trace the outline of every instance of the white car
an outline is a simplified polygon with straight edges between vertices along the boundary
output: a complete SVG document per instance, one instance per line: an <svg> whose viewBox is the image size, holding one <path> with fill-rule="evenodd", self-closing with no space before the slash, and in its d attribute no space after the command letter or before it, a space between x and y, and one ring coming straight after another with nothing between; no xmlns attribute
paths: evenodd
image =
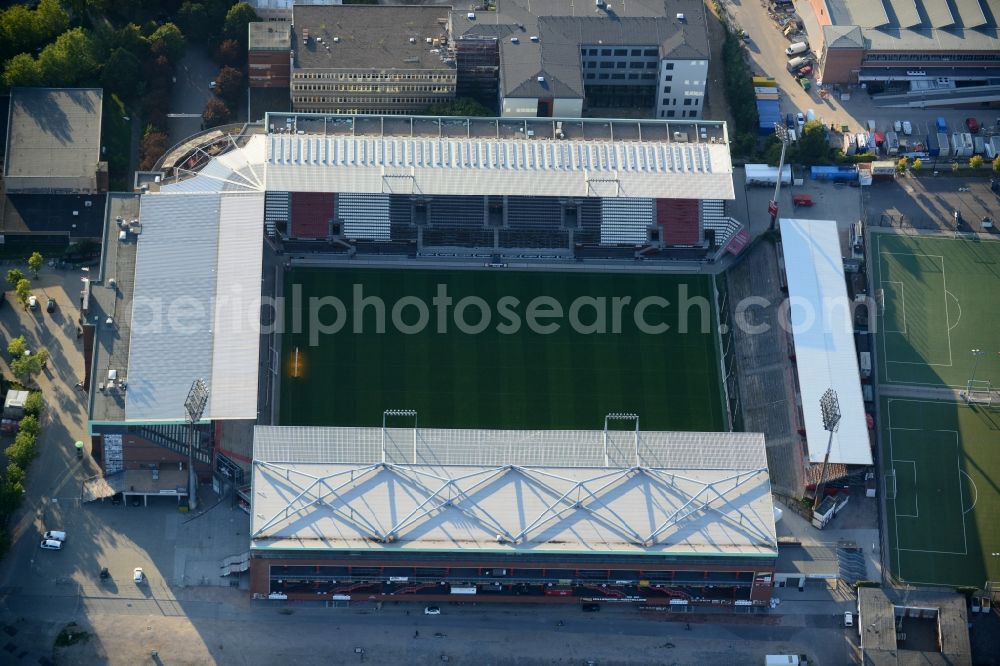
<svg viewBox="0 0 1000 666"><path fill-rule="evenodd" d="M143 570L140 566L133 569L133 579L136 584L140 584L144 582L145 578Z"/></svg>
<svg viewBox="0 0 1000 666"><path fill-rule="evenodd" d="M67 541L67 536L66 532L62 531L47 531L43 536L44 539L49 540L53 540L63 542Z"/></svg>
<svg viewBox="0 0 1000 666"><path fill-rule="evenodd" d="M851 612L845 612L844 617L844 627L848 628L853 626L853 616Z"/></svg>
<svg viewBox="0 0 1000 666"><path fill-rule="evenodd" d="M799 111L796 115L796 120L799 127L799 129L803 127L805 123L805 119L804 115L800 112Z"/></svg>
<svg viewBox="0 0 1000 666"><path fill-rule="evenodd" d="M44 549L55 550L61 550L62 546L62 542L57 540L47 539L43 539L40 544L40 548Z"/></svg>
<svg viewBox="0 0 1000 666"><path fill-rule="evenodd" d="M439 607L429 606L430 607L425 607L424 612L425 615L440 615L441 611Z"/></svg>
<svg viewBox="0 0 1000 666"><path fill-rule="evenodd" d="M215 81L211 81L209 84L209 88L214 90L215 89L217 88L217 82Z"/></svg>
<svg viewBox="0 0 1000 666"><path fill-rule="evenodd" d="M893 128L895 132L899 133L902 129L902 125L901 121L897 120L893 122Z"/></svg>
<svg viewBox="0 0 1000 666"><path fill-rule="evenodd" d="M912 134L912 126L910 121L903 121L902 123L903 133L908 136Z"/></svg>
<svg viewBox="0 0 1000 666"><path fill-rule="evenodd" d="M32 310L38 310L38 302L37 298L33 295L28 297L28 307Z"/></svg>

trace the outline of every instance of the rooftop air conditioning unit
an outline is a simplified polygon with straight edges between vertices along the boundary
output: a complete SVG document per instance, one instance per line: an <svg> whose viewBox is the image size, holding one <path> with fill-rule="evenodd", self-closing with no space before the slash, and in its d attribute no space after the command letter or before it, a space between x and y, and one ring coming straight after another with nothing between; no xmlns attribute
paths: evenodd
<svg viewBox="0 0 1000 666"><path fill-rule="evenodd" d="M515 36L513 37L511 37L510 41L515 44L519 43L519 38Z"/></svg>
<svg viewBox="0 0 1000 666"><path fill-rule="evenodd" d="M685 14L683 13L677 13L676 15L676 19L681 22L685 22Z"/></svg>
<svg viewBox="0 0 1000 666"><path fill-rule="evenodd" d="M538 76L537 79L537 81L541 83L545 82L545 77L543 76Z"/></svg>
<svg viewBox="0 0 1000 666"><path fill-rule="evenodd" d="M409 38L409 43L413 44L416 43L416 38L412 37Z"/></svg>
<svg viewBox="0 0 1000 666"><path fill-rule="evenodd" d="M468 20L475 20L476 16L475 12L468 12L467 16Z"/></svg>
<svg viewBox="0 0 1000 666"><path fill-rule="evenodd" d="M338 36L333 37L333 43L339 43L340 41L340 37Z"/></svg>

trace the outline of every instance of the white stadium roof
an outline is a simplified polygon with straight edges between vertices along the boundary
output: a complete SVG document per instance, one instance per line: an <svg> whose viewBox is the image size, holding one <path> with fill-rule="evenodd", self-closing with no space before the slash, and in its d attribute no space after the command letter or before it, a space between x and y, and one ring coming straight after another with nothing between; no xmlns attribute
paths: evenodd
<svg viewBox="0 0 1000 666"><path fill-rule="evenodd" d="M607 554L777 556L775 527L763 435L746 433L609 432L579 431L385 430L373 428L256 427L252 495L252 548L259 550L373 550Z"/></svg>
<svg viewBox="0 0 1000 666"><path fill-rule="evenodd" d="M824 428L819 399L829 388L837 392L841 418L830 449L830 462L857 465L872 465L872 459L859 375L851 303L847 294L842 254L836 220L783 219L779 221L791 309L791 321L810 462L823 463L828 443L828 433Z"/></svg>

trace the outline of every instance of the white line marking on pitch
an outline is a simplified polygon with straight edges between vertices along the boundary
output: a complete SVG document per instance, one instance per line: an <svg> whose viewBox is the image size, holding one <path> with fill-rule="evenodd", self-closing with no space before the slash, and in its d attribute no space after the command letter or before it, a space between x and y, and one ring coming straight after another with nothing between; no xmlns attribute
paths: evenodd
<svg viewBox="0 0 1000 666"><path fill-rule="evenodd" d="M961 470L960 469L960 473L966 477L972 485L972 487L975 491L975 496L974 500L972 504L968 509L964 511L963 515L971 512L974 508L978 501L978 488L974 481L969 474Z"/></svg>
<svg viewBox="0 0 1000 666"><path fill-rule="evenodd" d="M894 501L897 508L896 517L919 518L919 496L916 491L917 487L917 472L915 460L901 460L893 459L893 464L898 463L909 463L913 466L914 492L914 496L915 514L902 514L898 512L898 474L897 477L897 482L896 497ZM898 430L902 428L895 428Z"/></svg>

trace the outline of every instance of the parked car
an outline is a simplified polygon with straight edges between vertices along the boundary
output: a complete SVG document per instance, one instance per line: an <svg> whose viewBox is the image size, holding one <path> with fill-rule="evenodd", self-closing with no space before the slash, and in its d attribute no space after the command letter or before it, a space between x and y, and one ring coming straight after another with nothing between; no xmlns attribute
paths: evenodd
<svg viewBox="0 0 1000 666"><path fill-rule="evenodd" d="M46 305L46 310L49 314L55 312L56 308L56 301L52 298L48 298Z"/></svg>
<svg viewBox="0 0 1000 666"><path fill-rule="evenodd" d="M440 615L441 611L439 607L429 606L430 607L425 607L424 612L425 615Z"/></svg>
<svg viewBox="0 0 1000 666"><path fill-rule="evenodd" d="M912 134L912 124L908 121L903 121L902 126L903 133L908 136Z"/></svg>
<svg viewBox="0 0 1000 666"><path fill-rule="evenodd" d="M796 115L796 120L799 127L801 128L804 126L805 122L805 118L803 114L804 113L798 112Z"/></svg>
<svg viewBox="0 0 1000 666"><path fill-rule="evenodd" d="M216 89L217 85L217 82L215 81L211 81L209 84L209 88L213 90Z"/></svg>
<svg viewBox="0 0 1000 666"><path fill-rule="evenodd" d="M43 539L40 544L40 548L44 549L53 550L61 550L62 546L62 542L57 540Z"/></svg>
<svg viewBox="0 0 1000 666"><path fill-rule="evenodd" d="M39 306L37 298L33 295L28 297L28 306L30 310L37 310Z"/></svg>
<svg viewBox="0 0 1000 666"><path fill-rule="evenodd" d="M144 570L140 567L136 567L133 571L133 580L136 584L140 584L145 581Z"/></svg>
<svg viewBox="0 0 1000 666"><path fill-rule="evenodd" d="M902 131L902 122L898 120L896 120L893 124L893 128L896 133L898 133Z"/></svg>
<svg viewBox="0 0 1000 666"><path fill-rule="evenodd" d="M965 119L965 123L970 133L975 134L979 133L980 125L976 118L970 117Z"/></svg>
<svg viewBox="0 0 1000 666"><path fill-rule="evenodd" d="M853 627L853 616L851 612L844 612L844 627Z"/></svg>
<svg viewBox="0 0 1000 666"><path fill-rule="evenodd" d="M45 540L54 540L62 542L65 542L67 538L66 532L62 531L48 531L43 535Z"/></svg>

